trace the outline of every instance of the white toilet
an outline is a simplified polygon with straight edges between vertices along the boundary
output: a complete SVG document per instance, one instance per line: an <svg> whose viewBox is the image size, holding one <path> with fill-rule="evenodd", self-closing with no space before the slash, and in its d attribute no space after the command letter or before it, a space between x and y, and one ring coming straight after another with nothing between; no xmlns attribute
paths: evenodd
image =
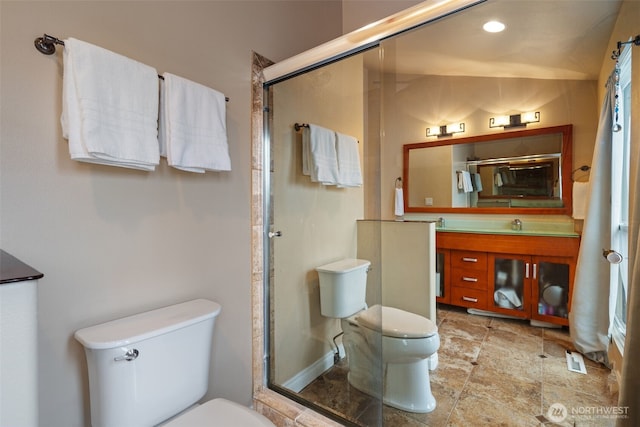
<svg viewBox="0 0 640 427"><path fill-rule="evenodd" d="M433 411L437 405L430 388L429 371L437 367L437 352L440 342L436 324L423 316L394 308L377 305L368 308L365 301L367 272L370 262L366 260L345 259L316 268L319 275L321 310L323 316L342 319L341 326L344 333L343 340L349 366L348 381L355 388L374 397L382 395L383 403L409 412L424 413Z"/></svg>
<svg viewBox="0 0 640 427"><path fill-rule="evenodd" d="M215 320L221 309L220 304L204 299L197 299L78 330L74 336L85 347L90 389L91 423L92 427L119 427L132 426L141 427L161 425L165 427L274 427L267 418L239 404L223 399L214 399L200 405L195 404L207 393L212 339Z"/></svg>

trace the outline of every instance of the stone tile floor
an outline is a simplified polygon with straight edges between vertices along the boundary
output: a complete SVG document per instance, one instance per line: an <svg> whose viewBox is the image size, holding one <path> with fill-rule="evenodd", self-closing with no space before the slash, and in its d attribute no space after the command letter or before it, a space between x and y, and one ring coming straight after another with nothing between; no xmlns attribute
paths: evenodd
<svg viewBox="0 0 640 427"><path fill-rule="evenodd" d="M342 414L357 426L401 426L405 427L444 426L540 426L544 425L575 426L615 426L615 419L607 416L606 411L617 406L617 394L611 392L615 387L614 375L604 366L585 359L587 375L567 371L566 350L574 351L567 328L553 329L533 327L526 321L472 315L460 308L439 304L437 315L441 343L438 368L431 372L431 387L437 402L436 410L427 414L408 413L385 405L350 386L346 380L347 368L345 359L330 369L300 392L304 398ZM551 406L564 405L568 415L564 420L555 424L551 422L548 414Z"/></svg>

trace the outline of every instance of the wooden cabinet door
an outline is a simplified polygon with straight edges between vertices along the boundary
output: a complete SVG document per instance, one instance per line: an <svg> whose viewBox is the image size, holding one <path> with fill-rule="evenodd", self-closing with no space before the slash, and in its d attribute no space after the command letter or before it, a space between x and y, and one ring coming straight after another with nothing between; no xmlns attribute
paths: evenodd
<svg viewBox="0 0 640 427"><path fill-rule="evenodd" d="M531 256L512 254L500 254L490 253L488 259L487 309L491 311L517 317L530 318L531 285L533 269Z"/></svg>

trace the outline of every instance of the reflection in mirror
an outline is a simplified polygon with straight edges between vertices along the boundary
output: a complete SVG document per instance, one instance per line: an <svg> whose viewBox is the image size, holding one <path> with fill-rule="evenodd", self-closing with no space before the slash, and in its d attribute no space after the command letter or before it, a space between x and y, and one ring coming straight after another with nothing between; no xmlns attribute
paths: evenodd
<svg viewBox="0 0 640 427"><path fill-rule="evenodd" d="M404 183L407 196L405 200L407 212L447 212L470 209L480 213L486 208L491 212L501 208L511 208L511 212L538 213L570 213L571 201L572 125L554 127L507 132L471 137L404 145Z"/></svg>

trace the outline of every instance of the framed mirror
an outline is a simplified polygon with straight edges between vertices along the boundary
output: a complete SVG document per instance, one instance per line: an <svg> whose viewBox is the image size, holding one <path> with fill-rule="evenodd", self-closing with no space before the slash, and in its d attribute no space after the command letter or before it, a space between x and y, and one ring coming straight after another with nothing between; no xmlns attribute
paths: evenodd
<svg viewBox="0 0 640 427"><path fill-rule="evenodd" d="M547 214L559 214L570 215L572 208L572 184L571 177L572 155L572 125L508 131L463 138L453 138L403 145L403 183L406 212L421 213L429 212Z"/></svg>

